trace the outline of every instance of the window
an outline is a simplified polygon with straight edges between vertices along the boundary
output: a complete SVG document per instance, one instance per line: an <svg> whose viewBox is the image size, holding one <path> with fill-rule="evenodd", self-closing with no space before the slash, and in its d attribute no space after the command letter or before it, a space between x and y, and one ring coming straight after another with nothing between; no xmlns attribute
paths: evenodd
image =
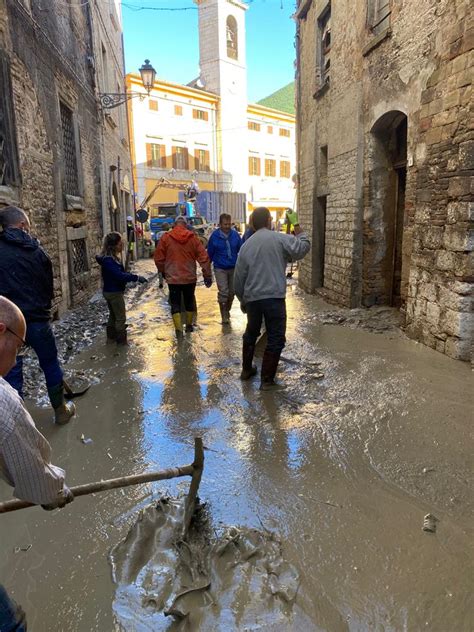
<svg viewBox="0 0 474 632"><path fill-rule="evenodd" d="M267 133L269 134L273 134L273 126L267 126Z"/></svg>
<svg viewBox="0 0 474 632"><path fill-rule="evenodd" d="M210 155L208 150L201 149L197 149L195 152L195 168L197 171L201 171L210 172Z"/></svg>
<svg viewBox="0 0 474 632"><path fill-rule="evenodd" d="M261 128L260 124L252 121L249 121L248 124L248 129L253 131L257 131L259 132Z"/></svg>
<svg viewBox="0 0 474 632"><path fill-rule="evenodd" d="M328 5L319 18L318 20L319 42L320 40L318 66L319 70L321 87L329 83L330 69L331 34L331 7L329 3Z"/></svg>
<svg viewBox="0 0 474 632"><path fill-rule="evenodd" d="M236 60L238 59L238 29L237 22L234 16L228 15L226 22L226 33L227 55L230 58Z"/></svg>
<svg viewBox="0 0 474 632"><path fill-rule="evenodd" d="M208 121L208 112L204 110L197 109L193 109L193 118L196 119L201 120Z"/></svg>
<svg viewBox="0 0 474 632"><path fill-rule="evenodd" d="M261 162L259 157L253 156L249 156L249 175L252 176L260 176L261 174Z"/></svg>
<svg viewBox="0 0 474 632"><path fill-rule="evenodd" d="M390 24L390 12L391 14L390 0L367 0L367 19L369 27L375 35L379 34L389 28Z"/></svg>
<svg viewBox="0 0 474 632"><path fill-rule="evenodd" d="M280 162L280 177L283 178L290 178L290 161L282 160Z"/></svg>
<svg viewBox="0 0 474 632"><path fill-rule="evenodd" d="M75 196L79 196L79 185L76 142L74 124L72 111L66 105L60 102L60 114L62 131L63 149L64 181L63 185L65 194Z"/></svg>
<svg viewBox="0 0 474 632"><path fill-rule="evenodd" d="M158 111L158 101L155 99L151 99L151 97L148 101L149 109L153 111Z"/></svg>
<svg viewBox="0 0 474 632"><path fill-rule="evenodd" d="M166 148L164 144L150 143L146 143L147 161L147 166L153 168L166 168Z"/></svg>
<svg viewBox="0 0 474 632"><path fill-rule="evenodd" d="M174 108L174 114L177 116L182 116L183 114L183 109L181 105L175 105Z"/></svg>
<svg viewBox="0 0 474 632"><path fill-rule="evenodd" d="M181 146L172 146L172 165L174 169L183 170L189 170L189 161L188 148Z"/></svg>
<svg viewBox="0 0 474 632"><path fill-rule="evenodd" d="M327 145L325 145L320 147L320 155L319 178L322 179L327 179L328 171L328 149Z"/></svg>
<svg viewBox="0 0 474 632"><path fill-rule="evenodd" d="M14 130L14 115L12 105L12 96L9 64L7 55L0 50L0 186L6 186L15 185L18 181L19 176L18 171L16 140Z"/></svg>
<svg viewBox="0 0 474 632"><path fill-rule="evenodd" d="M282 137L290 137L290 130L285 128L280 128L279 131L279 135Z"/></svg>
<svg viewBox="0 0 474 632"><path fill-rule="evenodd" d="M74 239L70 241L71 265L71 271L73 279L75 280L83 274L89 271L89 262L87 252L86 238L80 238L78 239Z"/></svg>
<svg viewBox="0 0 474 632"><path fill-rule="evenodd" d="M265 176L268 177L275 177L276 175L276 160L272 159L265 159Z"/></svg>

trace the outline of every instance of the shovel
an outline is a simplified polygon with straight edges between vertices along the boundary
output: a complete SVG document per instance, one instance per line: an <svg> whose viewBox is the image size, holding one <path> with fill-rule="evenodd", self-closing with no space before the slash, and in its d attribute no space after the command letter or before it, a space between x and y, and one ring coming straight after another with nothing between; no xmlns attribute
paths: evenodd
<svg viewBox="0 0 474 632"><path fill-rule="evenodd" d="M204 466L204 451L202 438L194 438L194 460L192 464L163 470L99 481L69 488L75 497L81 496L139 484L185 476L191 476L191 485L185 503L184 521L182 532L183 539L189 528L194 511L197 494ZM0 503L0 514L31 507L35 505L26 501L15 499Z"/></svg>
<svg viewBox="0 0 474 632"><path fill-rule="evenodd" d="M66 399L72 399L84 395L91 386L88 382L83 381L81 385L72 385L65 380L63 382L64 392Z"/></svg>

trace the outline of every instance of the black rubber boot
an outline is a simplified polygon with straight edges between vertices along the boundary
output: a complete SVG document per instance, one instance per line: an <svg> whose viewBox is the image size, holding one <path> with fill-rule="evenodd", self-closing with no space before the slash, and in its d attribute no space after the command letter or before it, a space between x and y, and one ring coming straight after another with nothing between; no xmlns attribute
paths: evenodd
<svg viewBox="0 0 474 632"><path fill-rule="evenodd" d="M115 342L117 337L117 333L114 326L107 326L106 329L107 342Z"/></svg>
<svg viewBox="0 0 474 632"><path fill-rule="evenodd" d="M242 369L240 377L241 380L247 380L256 375L257 371L257 367L252 363L253 359L255 347L244 342L243 344L242 357Z"/></svg>
<svg viewBox="0 0 474 632"><path fill-rule="evenodd" d="M276 383L274 380L276 373L281 353L276 353L266 350L265 350L262 361L260 390L276 390L284 388L284 386Z"/></svg>
<svg viewBox="0 0 474 632"><path fill-rule="evenodd" d="M121 332L117 332L116 339L117 345L126 346L128 345L127 332L128 331L125 331Z"/></svg>
<svg viewBox="0 0 474 632"><path fill-rule="evenodd" d="M221 320L222 324L229 324L229 315L227 311L226 303L219 303L220 310L221 316Z"/></svg>

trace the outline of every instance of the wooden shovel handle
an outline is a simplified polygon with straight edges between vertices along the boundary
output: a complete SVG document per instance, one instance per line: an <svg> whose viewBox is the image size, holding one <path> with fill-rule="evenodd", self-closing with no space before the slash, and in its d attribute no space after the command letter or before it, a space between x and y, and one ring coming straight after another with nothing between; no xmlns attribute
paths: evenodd
<svg viewBox="0 0 474 632"><path fill-rule="evenodd" d="M171 468L165 470L134 475L105 480L72 487L71 491L75 497L101 492L123 487L179 477L192 476L195 483L196 477L201 475L203 467L202 439L196 437L195 442L195 459L193 464L181 467ZM11 500L0 504L0 513L5 513L33 506L35 504L20 500Z"/></svg>

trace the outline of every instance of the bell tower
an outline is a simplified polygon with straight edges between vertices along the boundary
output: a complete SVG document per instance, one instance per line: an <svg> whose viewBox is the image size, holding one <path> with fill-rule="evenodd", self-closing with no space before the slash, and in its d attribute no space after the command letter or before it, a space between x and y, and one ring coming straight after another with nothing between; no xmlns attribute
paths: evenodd
<svg viewBox="0 0 474 632"><path fill-rule="evenodd" d="M200 78L203 89L219 95L220 99L217 121L218 167L223 174L222 185L225 190L247 192L247 172L248 168L247 147L247 83L245 13L248 9L247 5L239 0L194 0L198 4L199 20Z"/></svg>

